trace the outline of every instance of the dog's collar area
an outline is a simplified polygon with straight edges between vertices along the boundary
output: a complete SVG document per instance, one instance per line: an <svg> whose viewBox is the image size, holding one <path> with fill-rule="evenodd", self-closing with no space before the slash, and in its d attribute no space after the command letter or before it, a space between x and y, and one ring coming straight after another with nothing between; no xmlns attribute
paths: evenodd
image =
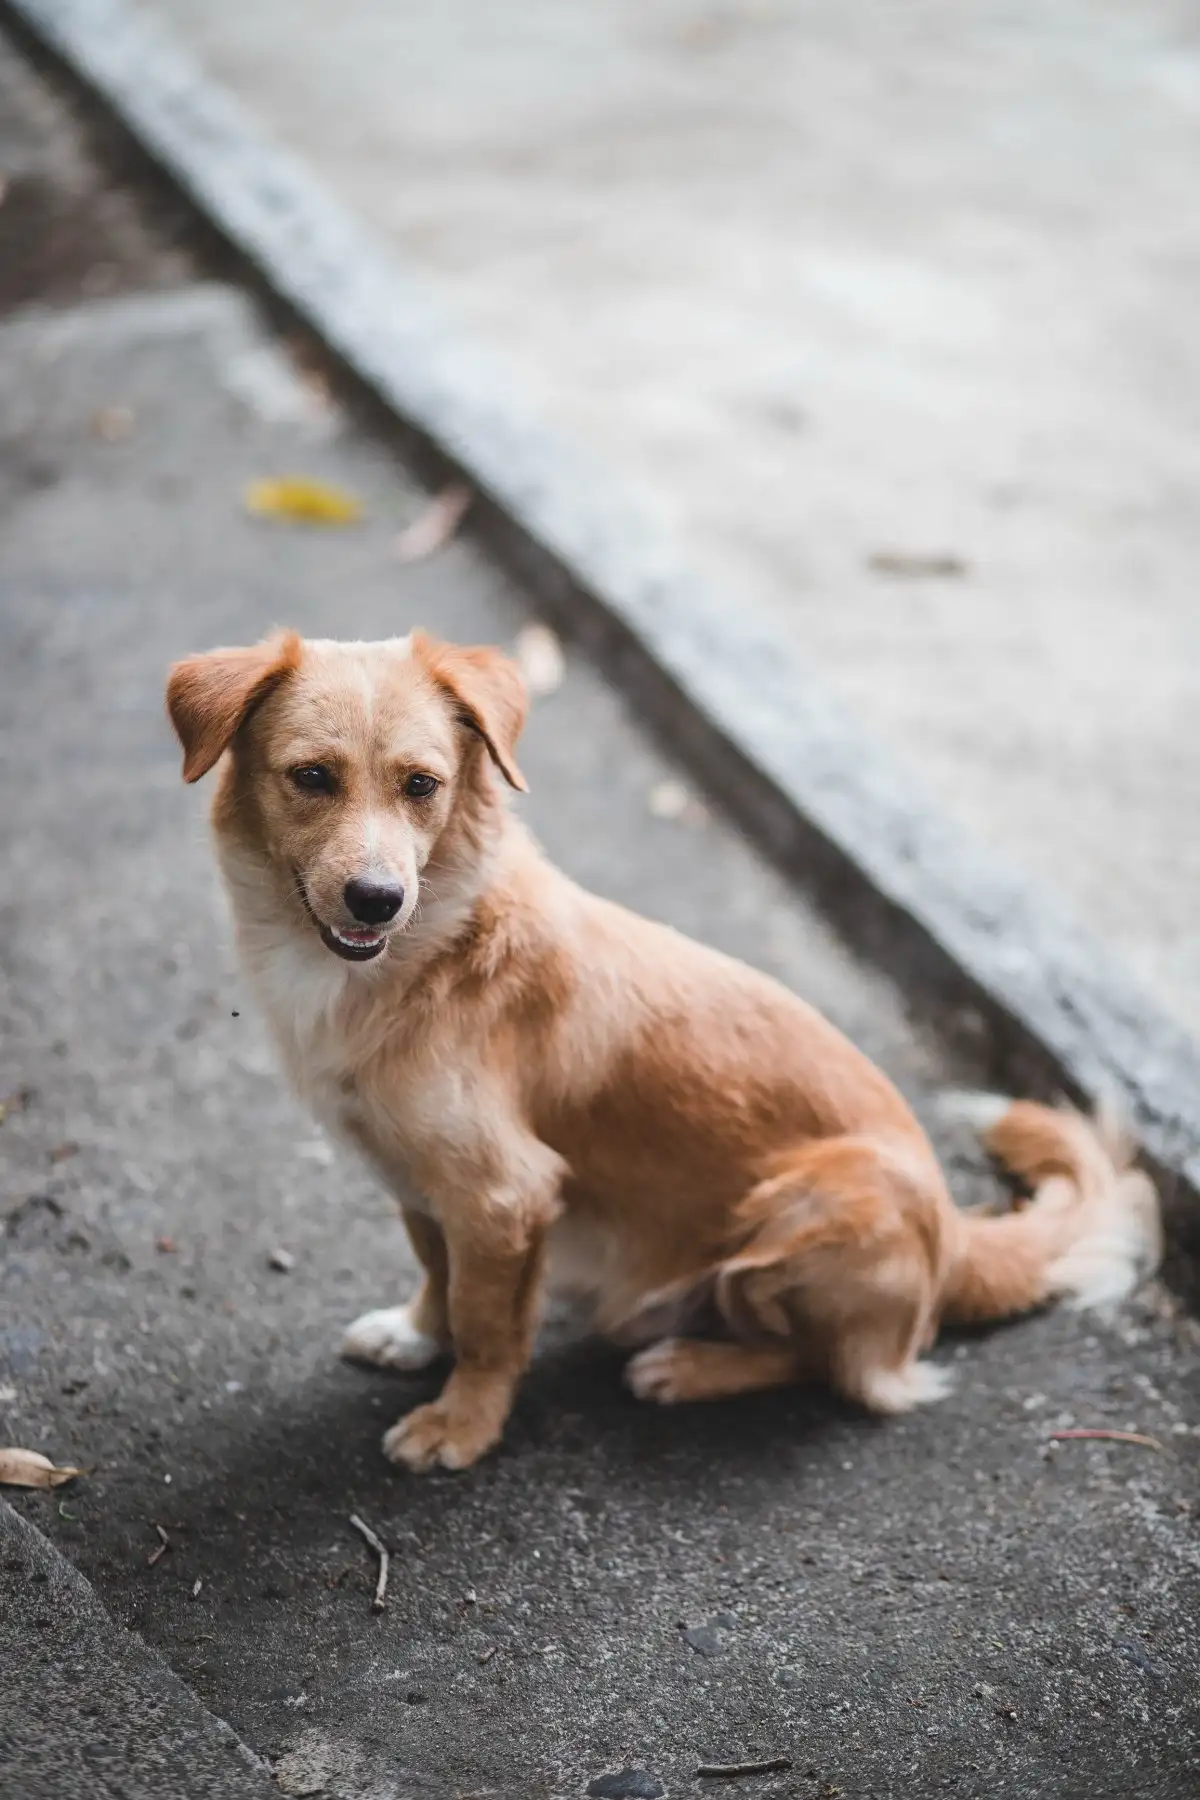
<svg viewBox="0 0 1200 1800"><path fill-rule="evenodd" d="M325 947L344 960L358 962L370 961L382 954L387 944L387 934L360 927L338 930L324 923L315 912L308 897L304 882L298 870L293 867L292 872L297 893L310 920L315 927Z"/></svg>

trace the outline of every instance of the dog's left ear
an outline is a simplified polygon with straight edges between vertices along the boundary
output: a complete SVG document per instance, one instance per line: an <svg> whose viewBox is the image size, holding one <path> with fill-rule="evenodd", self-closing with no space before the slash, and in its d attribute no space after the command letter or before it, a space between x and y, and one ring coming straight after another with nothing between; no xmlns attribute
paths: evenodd
<svg viewBox="0 0 1200 1800"><path fill-rule="evenodd" d="M493 647L462 647L438 642L422 632L413 632L413 647L435 681L456 701L459 721L481 738L491 758L509 785L520 792L528 792L527 784L515 760L514 749L527 717L528 699L525 682L516 663Z"/></svg>
<svg viewBox="0 0 1200 1800"><path fill-rule="evenodd" d="M183 780L191 784L208 772L227 748L250 711L301 661L302 641L294 632L284 631L254 646L219 649L190 657L173 665L169 675L166 696L168 712L184 753Z"/></svg>

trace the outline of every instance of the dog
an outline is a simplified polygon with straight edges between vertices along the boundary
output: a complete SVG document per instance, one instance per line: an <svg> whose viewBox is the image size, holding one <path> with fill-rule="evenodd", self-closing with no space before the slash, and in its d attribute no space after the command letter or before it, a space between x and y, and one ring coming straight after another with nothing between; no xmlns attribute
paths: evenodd
<svg viewBox="0 0 1200 1800"><path fill-rule="evenodd" d="M518 668L496 649L456 647L419 632L378 643L309 640L282 631L255 645L190 656L171 668L166 699L189 783L221 764L211 819L242 961L295 1089L327 1129L361 1153L395 1195L425 1279L413 1302L368 1313L347 1329L345 1356L408 1371L454 1354L441 1396L408 1412L382 1440L387 1457L414 1470L467 1468L499 1441L533 1343L540 1296L549 1281L586 1295L596 1329L634 1350L625 1375L634 1395L663 1404L722 1397L799 1381L822 1381L874 1413L896 1414L945 1394L946 1372L923 1359L943 1322L995 1320L1063 1296L1083 1305L1118 1298L1157 1260L1157 1197L1114 1131L1075 1112L984 1096L970 1103L992 1150L1032 1191L1026 1207L991 1217L955 1207L927 1135L889 1080L822 1016L769 977L581 889L548 862L508 807L506 789L526 789L515 755L528 704Z"/></svg>

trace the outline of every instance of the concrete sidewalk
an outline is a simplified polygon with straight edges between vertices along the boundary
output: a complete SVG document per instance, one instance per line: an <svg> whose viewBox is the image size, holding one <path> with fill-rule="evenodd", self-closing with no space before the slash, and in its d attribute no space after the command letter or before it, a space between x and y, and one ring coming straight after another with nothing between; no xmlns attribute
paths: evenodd
<svg viewBox="0 0 1200 1800"><path fill-rule="evenodd" d="M1023 0L1003 8L761 0L577 0L513 6L454 0L426 8L373 6L366 0L151 0L208 67L393 246L475 338L503 352L546 415L644 485L733 606L753 599L972 831L1061 894L1184 1021L1199 1029L1200 739L1193 728L1200 650L1197 608L1200 358L1193 323L1200 232L1191 189L1200 146L1200 61L1191 24L1173 0ZM904 576L904 556L956 559L960 573Z"/></svg>
<svg viewBox="0 0 1200 1800"><path fill-rule="evenodd" d="M111 1621L88 1584L34 1527L0 1502L0 1800L58 1800L87 1794L89 1800L163 1800L171 1794L192 1800L268 1800L276 1791L265 1767L240 1744L230 1729L207 1712L163 1659ZM72 1499L65 1494L58 1504L69 1513Z"/></svg>
<svg viewBox="0 0 1200 1800"><path fill-rule="evenodd" d="M195 794L184 793L160 707L164 664L189 647L250 637L284 617L307 631L379 635L419 620L450 636L510 643L527 610L465 538L427 565L400 567L391 540L424 499L393 454L300 381L235 293L208 286L24 319L0 338L8 481L0 651L0 756L9 771L0 1089L31 1096L7 1121L1 1357L5 1436L96 1467L62 1508L35 1496L18 1502L133 1627L272 1768L280 1791L357 1800L575 1795L603 1773L642 1766L673 1795L695 1792L698 1762L787 1755L791 1770L740 1786L749 1796L966 1795L1188 1795L1197 1752L1196 1331L1158 1291L1113 1324L1053 1315L942 1352L960 1376L955 1397L927 1415L881 1427L804 1392L664 1415L628 1398L613 1354L549 1332L501 1453L460 1479L403 1480L379 1456L380 1429L428 1386L341 1367L332 1352L340 1324L412 1279L391 1209L361 1170L342 1162L286 1096L232 965ZM523 758L533 789L528 813L552 853L584 880L771 969L827 1010L925 1106L931 1091L970 1074L920 1031L891 983L849 958L827 927L699 803L671 821L653 815L660 784L676 779L606 685L580 662L533 717ZM272 529L240 511L243 482L296 467L342 481L366 501L367 523L343 534ZM396 1550L388 1612L370 1614L371 1565L347 1519L365 1516ZM1067 1422L1149 1430L1166 1449L1080 1444L1047 1451L1047 1432ZM960 1194L987 1192L984 1171L955 1158ZM269 1266L277 1246L296 1257L291 1274ZM150 1566L160 1524L172 1549Z"/></svg>

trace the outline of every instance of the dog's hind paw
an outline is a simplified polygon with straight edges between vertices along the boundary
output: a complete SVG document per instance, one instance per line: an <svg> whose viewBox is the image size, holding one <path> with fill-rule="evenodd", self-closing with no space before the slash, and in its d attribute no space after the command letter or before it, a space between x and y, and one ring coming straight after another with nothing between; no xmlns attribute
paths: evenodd
<svg viewBox="0 0 1200 1800"><path fill-rule="evenodd" d="M798 1378L799 1366L794 1348L790 1344L748 1345L732 1342L667 1337L639 1352L626 1364L625 1381L638 1398L665 1404L723 1398L782 1385Z"/></svg>
<svg viewBox="0 0 1200 1800"><path fill-rule="evenodd" d="M681 1340L666 1338L654 1343L630 1359L625 1368L625 1383L637 1398L656 1401L661 1404L671 1404L688 1398L689 1346Z"/></svg>
<svg viewBox="0 0 1200 1800"><path fill-rule="evenodd" d="M346 1359L401 1371L417 1371L425 1368L437 1360L443 1349L436 1339L418 1328L413 1322L409 1305L373 1310L361 1316L348 1327L341 1341L340 1354Z"/></svg>

